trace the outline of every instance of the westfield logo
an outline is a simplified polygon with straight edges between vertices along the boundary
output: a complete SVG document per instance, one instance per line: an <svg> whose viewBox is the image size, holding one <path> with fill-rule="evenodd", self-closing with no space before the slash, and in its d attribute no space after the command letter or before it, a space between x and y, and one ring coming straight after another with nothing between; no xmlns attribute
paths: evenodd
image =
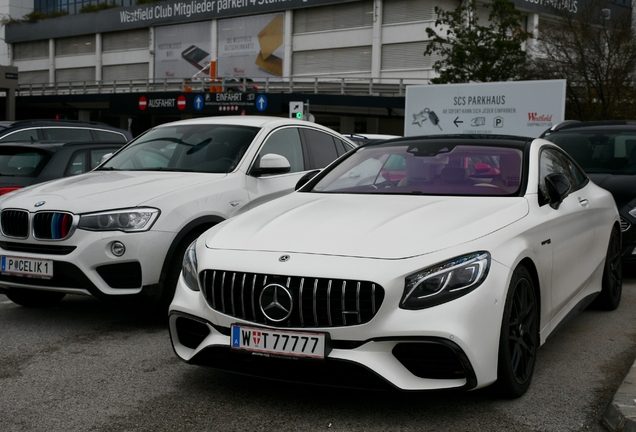
<svg viewBox="0 0 636 432"><path fill-rule="evenodd" d="M552 114L548 115L540 115L535 112L536 113L528 113L528 121L544 122L548 121L546 122L552 121Z"/></svg>

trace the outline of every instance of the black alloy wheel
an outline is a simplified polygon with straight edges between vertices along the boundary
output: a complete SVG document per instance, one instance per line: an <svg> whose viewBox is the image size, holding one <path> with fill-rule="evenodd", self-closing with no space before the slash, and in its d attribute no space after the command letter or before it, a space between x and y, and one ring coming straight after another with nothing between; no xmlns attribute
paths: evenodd
<svg viewBox="0 0 636 432"><path fill-rule="evenodd" d="M533 376L537 350L539 345L539 318L536 293L533 281L529 272L524 266L519 266L513 273L505 305L500 337L498 371L498 385L502 396L509 398L519 397L527 391Z"/></svg>

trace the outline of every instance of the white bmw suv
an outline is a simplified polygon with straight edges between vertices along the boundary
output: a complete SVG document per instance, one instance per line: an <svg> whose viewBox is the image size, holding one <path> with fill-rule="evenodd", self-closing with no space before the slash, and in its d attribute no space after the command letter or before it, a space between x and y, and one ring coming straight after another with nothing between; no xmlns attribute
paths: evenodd
<svg viewBox="0 0 636 432"><path fill-rule="evenodd" d="M353 144L329 128L308 122L281 118L254 116L237 116L191 119L162 125L148 131L127 145L94 171L80 176L51 181L5 195L0 201L0 290L13 302L26 306L43 306L58 302L67 294L82 294L100 297L133 295L144 297L156 304L167 306L172 299L186 247L204 231L230 217L293 191L299 180L313 170L322 168L341 155L354 148Z"/></svg>

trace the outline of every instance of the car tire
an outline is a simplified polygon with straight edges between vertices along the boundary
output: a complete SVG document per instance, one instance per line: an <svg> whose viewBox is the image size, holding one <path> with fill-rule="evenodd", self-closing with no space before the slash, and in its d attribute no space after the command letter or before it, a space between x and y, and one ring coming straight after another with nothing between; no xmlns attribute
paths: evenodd
<svg viewBox="0 0 636 432"><path fill-rule="evenodd" d="M52 306L60 302L65 297L66 293L26 289L10 289L5 292L5 295L13 302L19 305L27 307L43 307Z"/></svg>
<svg viewBox="0 0 636 432"><path fill-rule="evenodd" d="M600 292L592 304L596 308L609 311L614 310L619 306L622 294L622 273L621 250L621 240L620 235L617 229L613 229L610 239L606 256L602 280L602 287Z"/></svg>
<svg viewBox="0 0 636 432"><path fill-rule="evenodd" d="M169 265L158 305L162 312L167 312L170 305L174 297L178 280L182 270L183 259L188 246L202 234L207 228L205 229L198 229L187 234L181 241L175 250L175 251Z"/></svg>
<svg viewBox="0 0 636 432"><path fill-rule="evenodd" d="M497 384L500 395L506 398L516 398L522 396L528 389L533 376L537 350L539 343L539 318L536 291L532 277L526 267L520 265L515 270L512 276L507 295L504 310L500 335L498 359L498 371Z"/></svg>

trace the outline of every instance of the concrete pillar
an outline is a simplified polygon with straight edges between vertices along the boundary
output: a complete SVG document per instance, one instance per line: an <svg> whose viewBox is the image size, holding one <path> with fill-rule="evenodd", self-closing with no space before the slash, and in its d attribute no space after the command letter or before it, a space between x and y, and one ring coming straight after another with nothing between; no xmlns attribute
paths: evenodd
<svg viewBox="0 0 636 432"><path fill-rule="evenodd" d="M529 14L527 18L527 23L526 32L532 33L533 37L528 39L526 42L527 49L529 50L533 47L537 37L538 33L537 29L539 24L539 14L535 13L533 14Z"/></svg>
<svg viewBox="0 0 636 432"><path fill-rule="evenodd" d="M283 77L292 77L292 59L293 55L292 51L293 45L293 30L293 14L291 10L286 10L284 18L284 50L283 73Z"/></svg>
<svg viewBox="0 0 636 432"><path fill-rule="evenodd" d="M11 88L6 90L6 101L5 105L6 111L6 118L5 120L9 121L13 121L16 119L15 116L16 103L15 102L15 94L16 90Z"/></svg>
<svg viewBox="0 0 636 432"><path fill-rule="evenodd" d="M55 71L56 66L55 65L55 40L53 39L49 39L49 84L53 84L56 82Z"/></svg>
<svg viewBox="0 0 636 432"><path fill-rule="evenodd" d="M374 18L372 34L372 51L371 74L372 78L381 78L381 68L382 36L382 24L383 4L383 0L374 0L374 7L373 16Z"/></svg>
<svg viewBox="0 0 636 432"><path fill-rule="evenodd" d="M339 132L343 134L350 134L355 133L355 118L353 117L349 117L344 116L340 117L340 130Z"/></svg>
<svg viewBox="0 0 636 432"><path fill-rule="evenodd" d="M95 73L95 80L98 82L102 81L102 67L103 63L102 58L103 45L102 40L102 33L96 33L95 68L96 68Z"/></svg>
<svg viewBox="0 0 636 432"><path fill-rule="evenodd" d="M379 118L375 117L371 117L373 118L367 118L366 121L366 133L375 134L379 133Z"/></svg>
<svg viewBox="0 0 636 432"><path fill-rule="evenodd" d="M150 81L154 80L155 76L154 75L155 51L155 46L154 42L155 36L155 27L149 27L149 65L148 76Z"/></svg>
<svg viewBox="0 0 636 432"><path fill-rule="evenodd" d="M90 111L88 110L79 110L78 115L78 120L86 122L90 121Z"/></svg>

